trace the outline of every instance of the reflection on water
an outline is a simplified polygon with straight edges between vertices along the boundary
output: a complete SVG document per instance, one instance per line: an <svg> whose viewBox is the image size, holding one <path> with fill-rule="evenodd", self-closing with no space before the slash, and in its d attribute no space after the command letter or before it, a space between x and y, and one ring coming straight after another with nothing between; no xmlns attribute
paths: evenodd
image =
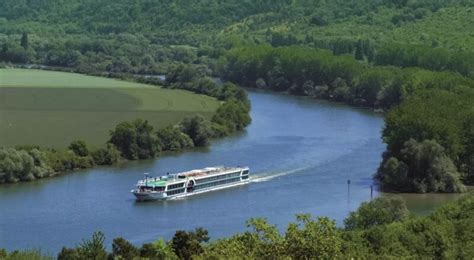
<svg viewBox="0 0 474 260"><path fill-rule="evenodd" d="M445 204L456 200L467 194L467 193L456 194L444 193L413 194L401 193L397 194L383 193L382 196L388 196L386 197L397 196L403 198L406 203L408 209L412 212L416 214L423 215L427 215L440 206ZM468 190L474 190L471 186Z"/></svg>

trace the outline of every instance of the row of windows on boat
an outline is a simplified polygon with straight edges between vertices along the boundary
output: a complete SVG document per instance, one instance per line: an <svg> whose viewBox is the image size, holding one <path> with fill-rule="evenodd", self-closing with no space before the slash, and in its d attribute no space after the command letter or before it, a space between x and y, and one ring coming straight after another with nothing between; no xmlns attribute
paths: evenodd
<svg viewBox="0 0 474 260"><path fill-rule="evenodd" d="M212 187L221 185L231 183L240 181L240 178L234 178L228 179L223 180L209 183L198 185L195 186L194 189L197 190Z"/></svg>
<svg viewBox="0 0 474 260"><path fill-rule="evenodd" d="M233 178L238 177L240 176L240 172L235 172L233 173L216 176L214 176L197 180L196 179L196 184L200 184L202 183L216 181L225 179L229 178Z"/></svg>
<svg viewBox="0 0 474 260"><path fill-rule="evenodd" d="M178 189L170 191L167 191L167 194L168 196L177 194L182 193L186 190L183 188L182 189Z"/></svg>
<svg viewBox="0 0 474 260"><path fill-rule="evenodd" d="M182 187L184 187L185 183L183 182L184 183L179 183L173 184L168 186L168 190L174 189Z"/></svg>

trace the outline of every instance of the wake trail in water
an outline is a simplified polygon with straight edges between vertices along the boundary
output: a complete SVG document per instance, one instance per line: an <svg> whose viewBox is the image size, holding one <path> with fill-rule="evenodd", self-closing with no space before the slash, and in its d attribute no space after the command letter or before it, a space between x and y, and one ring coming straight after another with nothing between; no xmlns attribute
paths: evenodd
<svg viewBox="0 0 474 260"><path fill-rule="evenodd" d="M251 175L250 182L251 183L265 182L280 177L292 174L306 170L310 168L311 167L302 167L300 168L294 169L286 171L273 173L264 173L256 175Z"/></svg>

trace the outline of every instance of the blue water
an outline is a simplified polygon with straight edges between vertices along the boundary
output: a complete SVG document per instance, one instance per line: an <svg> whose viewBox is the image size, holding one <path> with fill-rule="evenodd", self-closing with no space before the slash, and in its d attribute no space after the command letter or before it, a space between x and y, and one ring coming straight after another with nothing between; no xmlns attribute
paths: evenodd
<svg viewBox="0 0 474 260"><path fill-rule="evenodd" d="M384 118L373 113L336 104L299 97L252 91L248 94L252 102L252 123L243 133L216 141L208 148L175 155L167 155L155 160L131 162L116 167L98 168L31 183L24 183L0 187L0 248L14 249L35 248L54 254L64 246L75 246L84 238L89 238L94 231L101 230L106 234L108 246L113 238L121 236L137 244L151 241L162 237L168 239L179 229L189 230L198 227L203 227L209 230L211 238L218 238L246 230L245 221L252 217L264 217L283 231L298 212L331 217L340 225L349 212L357 208L360 203L370 199L371 177L379 165L384 147L380 137ZM216 165L245 165L251 168L252 180L249 185L208 193L174 201L143 203L136 203L130 191L136 181L146 172L158 174L199 168ZM352 185L346 185L349 178Z"/></svg>

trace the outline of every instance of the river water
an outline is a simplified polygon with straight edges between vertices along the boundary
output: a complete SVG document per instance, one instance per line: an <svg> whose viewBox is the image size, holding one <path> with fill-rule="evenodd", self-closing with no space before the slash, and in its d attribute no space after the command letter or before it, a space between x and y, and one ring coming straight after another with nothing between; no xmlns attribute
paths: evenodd
<svg viewBox="0 0 474 260"><path fill-rule="evenodd" d="M155 160L131 162L116 167L98 168L31 183L23 183L0 187L0 248L15 249L36 248L54 254L63 246L75 246L84 238L90 238L93 231L100 230L106 234L108 247L113 238L121 236L136 244L147 242L163 237L168 240L178 229L190 230L200 226L209 230L211 238L218 238L246 230L245 221L252 217L264 217L283 231L297 213L309 213L316 216L327 216L335 220L340 225L349 212L357 208L360 203L370 199L371 176L377 169L384 147L380 137L383 121L381 116L370 112L332 103L299 97L250 91L253 123L243 133L216 141L209 148L173 155L167 155ZM174 201L143 203L135 202L130 190L145 171L154 175L217 165L245 165L251 168L252 180L249 185L195 196Z"/></svg>

